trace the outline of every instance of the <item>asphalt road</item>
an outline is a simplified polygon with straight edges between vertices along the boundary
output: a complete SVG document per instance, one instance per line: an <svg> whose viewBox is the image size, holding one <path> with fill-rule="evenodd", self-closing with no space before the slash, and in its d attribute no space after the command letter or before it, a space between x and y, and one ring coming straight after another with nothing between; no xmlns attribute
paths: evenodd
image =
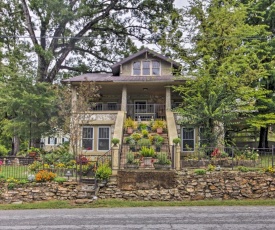
<svg viewBox="0 0 275 230"><path fill-rule="evenodd" d="M46 210L32 210L0 211L0 230L12 230L47 229L51 230L62 229L110 229L114 230L129 229L190 229L194 230L203 229L207 230L218 229L245 229L249 230L260 229L275 229L275 207L264 207L259 206L255 207L176 207L142 208L120 208L72 209Z"/></svg>

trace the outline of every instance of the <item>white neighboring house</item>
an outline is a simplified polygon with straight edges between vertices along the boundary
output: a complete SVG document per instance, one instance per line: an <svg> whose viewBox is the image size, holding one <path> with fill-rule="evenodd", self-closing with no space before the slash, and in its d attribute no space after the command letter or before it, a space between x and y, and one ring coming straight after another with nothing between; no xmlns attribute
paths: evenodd
<svg viewBox="0 0 275 230"><path fill-rule="evenodd" d="M55 135L53 136L49 136L41 138L41 148L42 148L46 151L50 151L55 149L60 145L66 142L69 142L69 134L65 134L65 135L60 133L60 134Z"/></svg>

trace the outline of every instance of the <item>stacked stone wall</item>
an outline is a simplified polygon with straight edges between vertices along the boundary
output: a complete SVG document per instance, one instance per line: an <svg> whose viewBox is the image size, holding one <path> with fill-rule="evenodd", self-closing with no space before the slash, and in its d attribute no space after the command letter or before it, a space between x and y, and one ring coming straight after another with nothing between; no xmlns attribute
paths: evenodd
<svg viewBox="0 0 275 230"><path fill-rule="evenodd" d="M99 189L97 195L98 199L112 199L135 200L168 201L198 200L211 199L218 199L222 200L235 199L266 199L275 198L275 179L273 174L250 172L246 173L238 172L213 172L202 175L196 175L191 172L176 172L172 171L168 172L130 172L125 170L118 173L117 179L113 179L104 187ZM90 202L94 195L86 185L73 182L66 182L62 184L54 183L34 183L22 185L17 185L11 190L8 189L8 184L1 184L0 195L0 203L15 203L56 200L68 200L80 202Z"/></svg>

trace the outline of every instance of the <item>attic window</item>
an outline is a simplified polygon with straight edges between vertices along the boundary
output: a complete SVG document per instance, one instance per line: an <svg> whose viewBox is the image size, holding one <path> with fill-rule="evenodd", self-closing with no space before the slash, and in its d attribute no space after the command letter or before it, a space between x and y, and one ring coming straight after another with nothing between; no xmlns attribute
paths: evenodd
<svg viewBox="0 0 275 230"><path fill-rule="evenodd" d="M133 62L133 75L137 75L138 76L143 75L141 76L156 75L160 75L160 63L159 61L151 60L145 60L143 61L139 61Z"/></svg>

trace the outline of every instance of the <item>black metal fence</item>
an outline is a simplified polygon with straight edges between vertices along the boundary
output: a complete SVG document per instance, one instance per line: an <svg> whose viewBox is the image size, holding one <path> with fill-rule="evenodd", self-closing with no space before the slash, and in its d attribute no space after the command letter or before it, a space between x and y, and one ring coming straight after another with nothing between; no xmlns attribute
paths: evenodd
<svg viewBox="0 0 275 230"><path fill-rule="evenodd" d="M183 158L181 161L181 168L187 168L191 167L194 168L201 167L205 167L209 165L214 165L222 167L232 168L240 166L257 168L261 168L274 167L274 161L275 163L274 154L274 147L268 148L254 148L246 147L242 148L232 147L222 147L218 148L214 147L199 147L201 148L196 148L192 151L184 152L183 154Z"/></svg>

